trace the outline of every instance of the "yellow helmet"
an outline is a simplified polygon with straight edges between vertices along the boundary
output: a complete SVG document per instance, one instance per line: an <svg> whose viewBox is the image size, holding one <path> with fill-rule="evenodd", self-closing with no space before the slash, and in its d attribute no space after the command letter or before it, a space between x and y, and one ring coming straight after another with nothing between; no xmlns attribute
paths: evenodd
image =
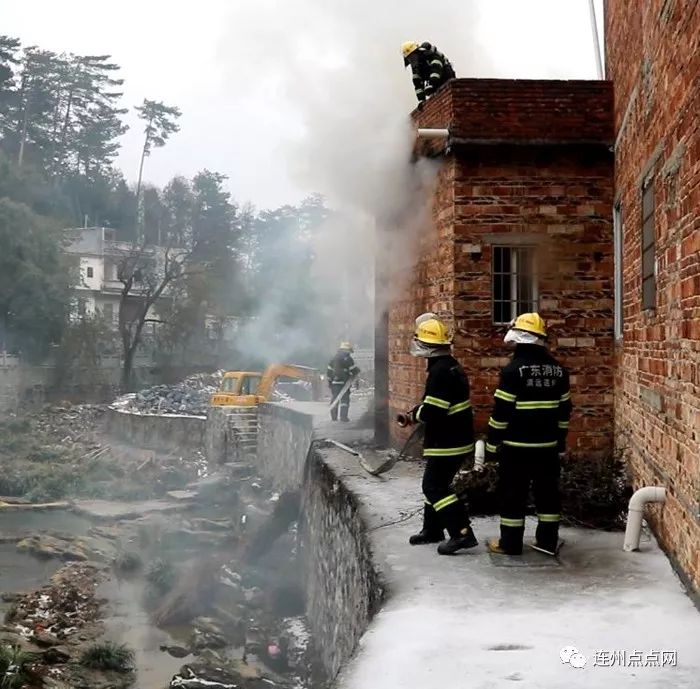
<svg viewBox="0 0 700 689"><path fill-rule="evenodd" d="M450 345L451 343L447 326L441 320L433 318L422 322L417 327L415 333L416 339L426 344L435 345Z"/></svg>
<svg viewBox="0 0 700 689"><path fill-rule="evenodd" d="M546 326L545 322L538 313L525 313L516 318L511 327L514 329L532 333L543 338L547 337Z"/></svg>
<svg viewBox="0 0 700 689"><path fill-rule="evenodd" d="M404 58L406 58L415 51L419 49L419 44L414 41L408 41L401 44L401 50Z"/></svg>
<svg viewBox="0 0 700 689"><path fill-rule="evenodd" d="M352 344L348 341L344 341L340 343L339 349L342 350L352 352L354 351Z"/></svg>

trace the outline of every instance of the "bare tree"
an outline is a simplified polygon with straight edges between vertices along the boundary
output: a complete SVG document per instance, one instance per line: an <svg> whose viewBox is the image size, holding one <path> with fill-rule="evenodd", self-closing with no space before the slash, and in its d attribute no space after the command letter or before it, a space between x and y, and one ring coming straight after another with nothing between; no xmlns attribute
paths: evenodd
<svg viewBox="0 0 700 689"><path fill-rule="evenodd" d="M134 361L138 347L142 343L145 323L162 323L163 321L153 316L152 310L158 301L168 296L175 284L200 271L201 268L190 267L187 262L191 255L191 250L176 248L171 240L166 248L149 246L143 240L139 245L134 244L130 250L122 257L118 267L118 278L122 285L119 309L119 329L123 353L122 376L122 388L126 390L131 387Z"/></svg>

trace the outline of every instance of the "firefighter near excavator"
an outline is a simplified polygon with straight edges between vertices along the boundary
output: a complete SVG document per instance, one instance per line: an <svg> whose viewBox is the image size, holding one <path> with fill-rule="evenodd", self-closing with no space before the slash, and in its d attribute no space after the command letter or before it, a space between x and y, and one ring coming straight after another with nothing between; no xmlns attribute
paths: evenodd
<svg viewBox="0 0 700 689"><path fill-rule="evenodd" d="M433 96L440 87L456 76L455 72L449 60L433 45L427 42L420 43L412 41L402 43L401 49L405 67L411 66L414 89L420 106L428 99Z"/></svg>
<svg viewBox="0 0 700 689"><path fill-rule="evenodd" d="M352 356L354 350L351 342L345 341L340 344L337 352L330 361L327 368L327 378L331 394L330 416L333 421L337 421L339 416L341 422L349 422L349 415L351 388L353 382L357 383L360 370L356 365Z"/></svg>
<svg viewBox="0 0 700 689"><path fill-rule="evenodd" d="M504 343L516 345L511 362L502 369L489 424L486 456L487 462L498 462L498 491L500 503L500 538L489 540L489 551L496 554L522 555L528 492L532 483L538 521L533 549L555 556L563 542L559 540L559 530L561 501L559 487L561 460L566 450L566 441L572 408L568 372L546 349L547 330L544 320L536 313L524 313L514 320L504 339Z"/></svg>
<svg viewBox="0 0 700 689"><path fill-rule="evenodd" d="M423 455L426 461L422 484L424 498L423 525L421 531L411 536L408 543L415 545L439 543L437 550L440 555L451 555L460 550L476 547L478 543L471 526L466 505L459 500L452 487L452 482L457 472L474 450L473 414L469 397L469 382L464 369L451 354L451 338L444 322L431 313L416 318L416 326L410 352L413 356L427 359L427 380L422 402L396 420L402 425L422 424L424 429ZM444 530L450 538L445 542Z"/></svg>

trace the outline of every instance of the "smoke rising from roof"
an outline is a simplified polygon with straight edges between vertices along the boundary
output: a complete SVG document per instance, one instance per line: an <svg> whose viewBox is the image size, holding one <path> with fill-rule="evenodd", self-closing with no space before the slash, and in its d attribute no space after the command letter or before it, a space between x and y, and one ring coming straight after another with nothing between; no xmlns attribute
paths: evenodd
<svg viewBox="0 0 700 689"><path fill-rule="evenodd" d="M424 161L414 165L410 161L413 139L410 113L416 103L409 70L404 69L400 46L404 40L431 41L450 58L459 74L475 75L489 69L474 38L477 18L473 5L455 0L428 5L414 0L380 2L309 0L293 3L282 0L249 0L232 9L226 43L219 51L229 68L231 84L244 98L252 89L285 110L298 129L298 137L284 141L279 157L301 189L322 194L334 211L316 246L315 272L320 290L333 283L342 296L329 332L316 334L329 339L361 337L373 320L373 267L377 248L388 250L393 260L406 264L415 256L416 234L429 231L429 199L437 165ZM274 332L275 305L270 303L252 327L258 332Z"/></svg>

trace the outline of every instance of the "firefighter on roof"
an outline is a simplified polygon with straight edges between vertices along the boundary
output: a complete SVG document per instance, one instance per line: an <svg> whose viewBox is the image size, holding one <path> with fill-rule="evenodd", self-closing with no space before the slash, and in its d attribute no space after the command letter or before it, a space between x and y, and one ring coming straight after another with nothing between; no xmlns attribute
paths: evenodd
<svg viewBox="0 0 700 689"><path fill-rule="evenodd" d="M560 499L559 488L560 460L566 448L566 439L572 407L568 372L550 355L545 346L546 329L544 320L536 313L526 313L517 317L503 340L516 345L512 361L502 369L498 388L495 393L486 449L487 460L499 462L499 493L501 506L500 537L489 542L489 550L495 553L517 555L522 554L526 507L529 489L532 482L538 521L534 548L552 555L556 555L559 545Z"/></svg>
<svg viewBox="0 0 700 689"><path fill-rule="evenodd" d="M420 104L431 97L441 86L451 79L455 78L455 72L449 60L434 46L427 42L420 44L409 40L401 45L405 66L411 66L413 82L417 98Z"/></svg>
<svg viewBox="0 0 700 689"><path fill-rule="evenodd" d="M426 464L422 485L425 500L422 530L408 539L411 545L439 543L438 552L444 555L450 555L461 549L475 547L478 543L471 527L466 507L458 498L451 486L453 478L468 456L474 449L473 419L469 395L469 383L463 368L451 354L451 344L446 325L432 314L423 314L432 318L416 318L416 328L411 350L413 356L426 358L428 374L423 402L409 413L410 418L425 425L424 450ZM445 528L449 535L449 541L443 542Z"/></svg>

